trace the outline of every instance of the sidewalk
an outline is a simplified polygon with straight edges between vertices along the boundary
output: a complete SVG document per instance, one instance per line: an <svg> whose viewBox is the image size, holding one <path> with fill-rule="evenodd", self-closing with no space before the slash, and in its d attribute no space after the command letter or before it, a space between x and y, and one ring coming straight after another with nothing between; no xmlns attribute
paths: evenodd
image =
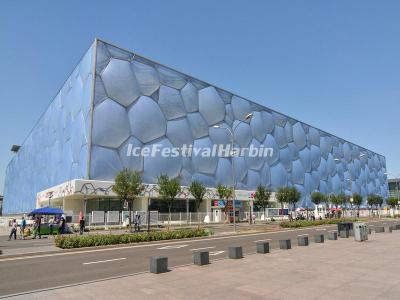
<svg viewBox="0 0 400 300"><path fill-rule="evenodd" d="M30 237L24 240L20 240L20 239L8 241L8 236L0 236L0 249L3 253L2 256L17 255L39 253L47 252L52 251L57 251L61 250L54 245L54 237L44 237L41 239L33 239ZM16 237L19 238L19 236Z"/></svg>
<svg viewBox="0 0 400 300"><path fill-rule="evenodd" d="M400 261L400 230L392 233L373 233L367 242L355 242L352 238L335 241L327 241L323 244L312 244L308 247L295 247L290 250L274 250L269 254L252 254L240 260L218 260L207 266L200 267L191 265L177 268L167 273L157 275L149 273L69 287L19 296L13 299L45 299L49 297L60 299L121 299L125 298L152 299L316 299L399 299L400 291L400 265L396 262Z"/></svg>

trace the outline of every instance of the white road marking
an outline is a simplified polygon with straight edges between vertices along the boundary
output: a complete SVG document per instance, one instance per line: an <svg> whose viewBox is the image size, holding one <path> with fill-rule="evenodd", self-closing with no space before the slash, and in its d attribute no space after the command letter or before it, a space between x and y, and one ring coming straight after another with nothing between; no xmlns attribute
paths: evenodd
<svg viewBox="0 0 400 300"><path fill-rule="evenodd" d="M258 240L254 241L254 243L266 241L271 241L271 239L264 239L262 240Z"/></svg>
<svg viewBox="0 0 400 300"><path fill-rule="evenodd" d="M124 260L127 258L116 258L118 259L113 259L98 261L83 263L83 265L88 265L102 263L116 261Z"/></svg>
<svg viewBox="0 0 400 300"><path fill-rule="evenodd" d="M168 242L160 243L148 242L144 242L139 245L126 246L118 245L113 245L114 247L109 248L93 249L87 248L88 250L57 253L46 254L40 255L33 255L18 257L4 258L0 259L0 263L10 261L22 260L48 257L57 256L72 255L97 252L115 251L119 251L129 249L150 247L159 246L167 244L175 244L183 242L181 241L177 241L175 242ZM274 232L263 232L226 236L205 238L189 240L184 241L187 243L203 242L205 241L227 239L239 238L251 236L264 235L268 235L281 234L286 232L301 231L320 228L321 227L313 226L314 227L309 227L297 229L292 229L282 230ZM371 221L367 223L377 223L381 221ZM333 224L329 225L326 225L326 227L331 227L335 225Z"/></svg>
<svg viewBox="0 0 400 300"><path fill-rule="evenodd" d="M316 231L326 231L326 229L316 229Z"/></svg>
<svg viewBox="0 0 400 300"><path fill-rule="evenodd" d="M298 235L298 237L305 236L309 236L309 234L301 234L303 235Z"/></svg>
<svg viewBox="0 0 400 300"><path fill-rule="evenodd" d="M211 252L210 251L209 256L214 256L224 253L225 251L220 250L222 251L217 251Z"/></svg>
<svg viewBox="0 0 400 300"><path fill-rule="evenodd" d="M217 247L215 246L209 246L211 247L206 247L200 248L190 249L190 251L195 251L209 249L213 249Z"/></svg>
<svg viewBox="0 0 400 300"><path fill-rule="evenodd" d="M189 246L187 245L169 245L171 246L166 246L158 248L156 249L161 250L174 249L178 249L183 248Z"/></svg>

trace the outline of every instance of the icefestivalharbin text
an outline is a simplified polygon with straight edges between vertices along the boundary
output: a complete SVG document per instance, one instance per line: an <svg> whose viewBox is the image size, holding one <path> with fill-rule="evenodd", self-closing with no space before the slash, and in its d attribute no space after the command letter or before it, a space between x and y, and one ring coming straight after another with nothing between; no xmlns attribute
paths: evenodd
<svg viewBox="0 0 400 300"><path fill-rule="evenodd" d="M180 147L166 147L161 144L154 144L147 146L139 147L129 143L126 155L129 157L153 157L157 156L166 157L193 157L197 156L202 157L226 157L237 156L260 157L272 157L274 152L273 148L265 147L262 145L258 147L253 146L241 148L237 147L231 147L231 145L220 144L220 145L215 144L211 147L193 147L193 144L187 145L185 144Z"/></svg>

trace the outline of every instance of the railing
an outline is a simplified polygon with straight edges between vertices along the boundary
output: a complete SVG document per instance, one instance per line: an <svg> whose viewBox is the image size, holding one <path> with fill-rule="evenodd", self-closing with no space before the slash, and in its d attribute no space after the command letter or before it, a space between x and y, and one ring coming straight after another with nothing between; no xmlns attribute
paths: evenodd
<svg viewBox="0 0 400 300"><path fill-rule="evenodd" d="M172 226L177 226L181 227L200 224L225 224L232 220L220 209L218 215L214 211L208 212L195 212L161 213L154 211L150 211L150 225L166 227L169 223ZM85 225L90 229L102 228L107 229L118 228L122 228L128 224L128 218L129 212L109 211L110 212L96 211L85 215ZM395 209L385 210L352 209L348 209L341 215L347 217L356 217L358 212L360 217L384 217L398 215L400 214L400 210ZM277 209L268 208L265 212L259 211L253 212L253 220L256 224L271 220L280 221L285 220L289 217L277 214ZM20 223L22 215L20 216L4 216L0 217L0 233L8 232L12 219L16 219ZM134 224L138 219L136 216L140 215L139 222L140 226L147 226L148 213L144 211L133 211L131 215L131 223ZM248 222L250 218L250 213L247 211L239 213L239 222ZM66 217L68 223L79 223L79 214L74 214ZM321 215L324 219L324 213L313 214L317 219ZM27 224L32 225L33 221L27 217ZM305 212L300 212L305 215Z"/></svg>

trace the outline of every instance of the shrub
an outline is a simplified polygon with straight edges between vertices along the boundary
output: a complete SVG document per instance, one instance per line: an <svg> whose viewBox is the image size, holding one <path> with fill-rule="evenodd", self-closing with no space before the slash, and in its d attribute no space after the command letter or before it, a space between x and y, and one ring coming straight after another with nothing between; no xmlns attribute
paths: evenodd
<svg viewBox="0 0 400 300"><path fill-rule="evenodd" d="M177 239L198 237L207 236L211 233L207 230L202 229L198 230L193 230L185 229L183 230L145 233L127 234L120 234L116 235L110 234L98 234L83 236L57 236L55 239L56 246L60 248L65 249L88 247L111 245L145 242L163 240Z"/></svg>
<svg viewBox="0 0 400 300"><path fill-rule="evenodd" d="M323 225L336 224L340 222L353 222L357 221L357 219L347 218L341 218L339 219L327 219L311 221L303 220L299 220L290 222L286 221L281 223L280 226L284 228L297 228L314 226Z"/></svg>

